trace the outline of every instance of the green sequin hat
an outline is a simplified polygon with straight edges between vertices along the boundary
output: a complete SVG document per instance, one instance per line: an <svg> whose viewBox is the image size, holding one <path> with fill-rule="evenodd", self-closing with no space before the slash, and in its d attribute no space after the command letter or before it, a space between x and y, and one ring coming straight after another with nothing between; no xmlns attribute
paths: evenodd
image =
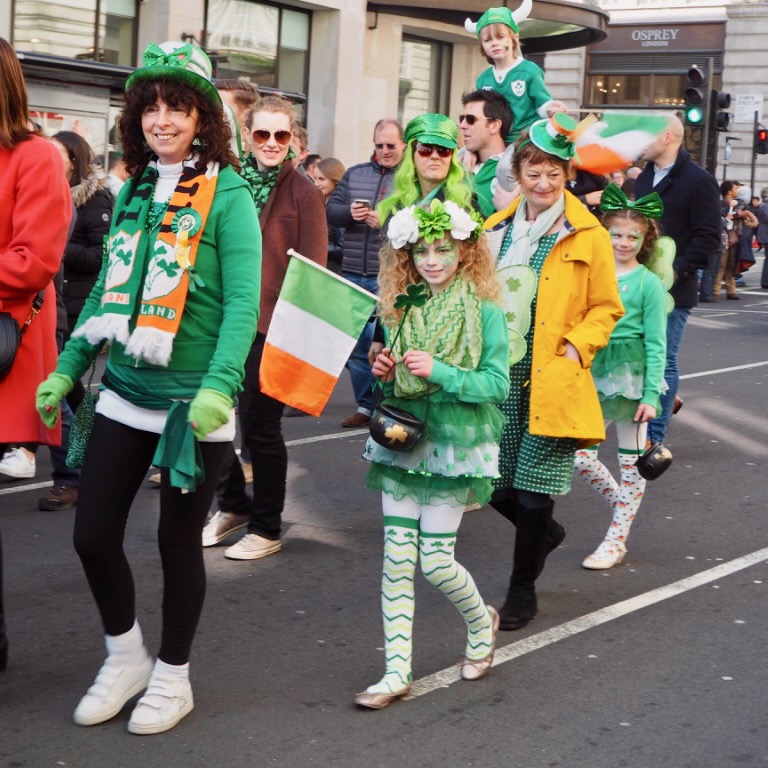
<svg viewBox="0 0 768 768"><path fill-rule="evenodd" d="M467 18L464 25L466 30L473 34L478 34L483 28L492 24L499 23L509 27L517 34L519 34L519 24L527 18L532 9L532 0L524 0L516 11L512 11L506 7L497 7L489 8L480 18L476 23Z"/></svg>
<svg viewBox="0 0 768 768"><path fill-rule="evenodd" d="M145 48L143 55L143 67L135 70L126 81L125 90L127 91L140 80L150 80L165 77L176 79L184 83L218 105L222 105L221 98L212 81L212 66L209 58L203 50L193 44L170 41L159 45L152 43Z"/></svg>
<svg viewBox="0 0 768 768"><path fill-rule="evenodd" d="M564 113L555 113L551 118L547 118L534 122L529 129L530 142L543 151L556 156L564 160L570 160L575 156L574 133L577 128L576 122L568 115Z"/></svg>
<svg viewBox="0 0 768 768"><path fill-rule="evenodd" d="M455 122L446 116L435 113L427 113L416 117L409 121L404 132L404 140L407 144L413 139L425 144L435 145L456 150L458 146L458 128Z"/></svg>

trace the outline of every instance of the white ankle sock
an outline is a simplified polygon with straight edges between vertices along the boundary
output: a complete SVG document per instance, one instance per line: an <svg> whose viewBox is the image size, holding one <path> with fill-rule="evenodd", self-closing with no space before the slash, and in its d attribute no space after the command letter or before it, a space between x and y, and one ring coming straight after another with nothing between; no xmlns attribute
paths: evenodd
<svg viewBox="0 0 768 768"><path fill-rule="evenodd" d="M139 625L136 620L133 626L128 632L115 636L105 635L105 640L108 656L113 657L119 657L125 664L140 664L147 658L147 652L144 645L143 636Z"/></svg>
<svg viewBox="0 0 768 768"><path fill-rule="evenodd" d="M165 662L158 658L155 662L153 673L153 677L159 677L171 681L185 680L189 678L189 662L182 665L172 665Z"/></svg>

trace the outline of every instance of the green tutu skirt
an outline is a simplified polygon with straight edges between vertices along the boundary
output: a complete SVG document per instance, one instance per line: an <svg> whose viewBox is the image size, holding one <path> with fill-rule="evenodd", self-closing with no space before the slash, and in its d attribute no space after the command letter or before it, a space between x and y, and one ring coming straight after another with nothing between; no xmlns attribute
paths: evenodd
<svg viewBox="0 0 768 768"><path fill-rule="evenodd" d="M621 421L631 421L643 396L645 372L645 347L642 339L629 339L609 342L608 346L598 352L592 365L592 374L601 404L604 418L608 420ZM660 412L660 402L657 397L656 403L650 403Z"/></svg>
<svg viewBox="0 0 768 768"><path fill-rule="evenodd" d="M487 404L475 404L437 401L433 398L408 399L388 397L386 403L410 413L426 422L425 433L413 451L406 453L393 452L369 438L362 458L371 463L366 481L367 489L387 492L398 500L408 497L420 504L431 504L456 501L465 505L470 498L480 503L487 503L493 490L492 481L498 474L499 443L504 417L495 405Z"/></svg>

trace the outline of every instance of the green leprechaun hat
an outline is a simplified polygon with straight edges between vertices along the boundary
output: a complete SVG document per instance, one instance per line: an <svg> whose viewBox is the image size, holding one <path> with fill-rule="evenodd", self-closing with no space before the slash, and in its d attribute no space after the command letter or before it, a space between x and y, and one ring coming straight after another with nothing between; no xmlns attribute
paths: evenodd
<svg viewBox="0 0 768 768"><path fill-rule="evenodd" d="M143 66L135 70L126 81L125 89L128 90L140 80L152 80L166 77L179 80L200 93L217 104L221 104L221 97L212 82L212 67L210 59L203 50L192 44L173 41L168 41L159 45L152 43L145 48L143 55Z"/></svg>
<svg viewBox="0 0 768 768"><path fill-rule="evenodd" d="M424 144L435 145L455 150L458 146L458 129L456 123L446 116L435 113L427 113L418 116L409 121L404 132L404 141L408 144L411 140L416 140Z"/></svg>
<svg viewBox="0 0 768 768"><path fill-rule="evenodd" d="M551 118L547 118L534 122L529 129L530 141L541 150L565 160L569 160L575 156L575 132L577 128L576 122L567 114L560 112L554 114Z"/></svg>

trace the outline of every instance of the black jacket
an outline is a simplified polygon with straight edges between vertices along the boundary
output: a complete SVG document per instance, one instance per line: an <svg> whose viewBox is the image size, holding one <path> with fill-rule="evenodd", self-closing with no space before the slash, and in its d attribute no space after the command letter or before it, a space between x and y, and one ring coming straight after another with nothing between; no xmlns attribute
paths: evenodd
<svg viewBox="0 0 768 768"><path fill-rule="evenodd" d="M350 206L355 199L368 199L373 209L392 192L395 168L384 168L372 157L369 162L353 166L348 169L331 195L327 207L327 216L329 224L344 228L344 242L343 271L362 276L377 277L379 268L378 253L381 245L380 230L376 230L361 222L357 222L351 217Z"/></svg>
<svg viewBox="0 0 768 768"><path fill-rule="evenodd" d="M696 306L698 298L696 270L706 268L711 255L720 250L721 234L720 195L715 178L694 163L686 151L681 148L674 164L665 178L653 188L654 162L649 162L637 178L635 187L637 200L653 191L659 192L664 204L664 212L660 222L664 234L670 236L676 244L674 267L676 275L675 283L670 292L674 299L676 307L687 308Z"/></svg>
<svg viewBox="0 0 768 768"><path fill-rule="evenodd" d="M66 246L64 257L64 276L63 297L67 312L70 334L73 329L81 310L99 274L102 265L103 243L104 237L108 235L114 203L112 195L104 186L105 180L92 175L72 188L72 195L77 214L75 226Z"/></svg>

